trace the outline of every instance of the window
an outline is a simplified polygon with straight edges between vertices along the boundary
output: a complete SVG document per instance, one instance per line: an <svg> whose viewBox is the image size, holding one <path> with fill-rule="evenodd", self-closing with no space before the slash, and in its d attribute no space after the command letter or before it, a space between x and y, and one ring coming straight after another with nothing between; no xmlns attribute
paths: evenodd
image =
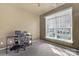
<svg viewBox="0 0 79 59"><path fill-rule="evenodd" d="M73 43L72 38L72 7L71 7L67 9L53 14L45 17L46 21L46 38L54 39L59 40L65 41L66 42Z"/></svg>

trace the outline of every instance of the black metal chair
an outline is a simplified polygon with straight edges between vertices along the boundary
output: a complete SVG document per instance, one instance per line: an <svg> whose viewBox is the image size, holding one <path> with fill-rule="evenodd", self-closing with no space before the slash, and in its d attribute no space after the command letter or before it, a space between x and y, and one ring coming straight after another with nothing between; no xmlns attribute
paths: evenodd
<svg viewBox="0 0 79 59"><path fill-rule="evenodd" d="M15 31L15 36L11 36L14 37L14 45L9 48L11 52L12 51L17 51L18 53L20 49L22 49L26 50L26 47L30 45L32 45L32 35L27 34L27 32ZM31 42L30 43L30 41L31 41ZM6 52L7 52L7 51L6 50Z"/></svg>

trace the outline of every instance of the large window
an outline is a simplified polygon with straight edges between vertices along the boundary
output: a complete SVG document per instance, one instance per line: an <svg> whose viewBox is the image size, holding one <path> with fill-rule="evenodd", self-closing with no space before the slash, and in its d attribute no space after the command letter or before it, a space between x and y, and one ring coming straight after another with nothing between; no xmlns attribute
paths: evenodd
<svg viewBox="0 0 79 59"><path fill-rule="evenodd" d="M73 42L72 39L72 7L69 8L65 10L60 11L51 15L45 17L46 21L46 38L55 39L64 41L72 43Z"/></svg>

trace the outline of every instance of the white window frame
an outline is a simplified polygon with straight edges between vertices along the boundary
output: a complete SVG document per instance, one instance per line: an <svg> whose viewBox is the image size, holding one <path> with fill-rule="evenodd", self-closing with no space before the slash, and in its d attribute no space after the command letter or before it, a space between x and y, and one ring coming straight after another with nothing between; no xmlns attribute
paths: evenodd
<svg viewBox="0 0 79 59"><path fill-rule="evenodd" d="M73 27L72 14L72 7L69 8L61 11L60 11L48 16L45 16L45 27L46 25L45 29L46 27L45 38L47 39L49 39L54 40L52 39L62 41L70 43L73 43L73 36L72 38L73 34ZM67 13L71 15L71 39L70 40L64 39L59 39L56 37L51 37L47 36L47 20L54 17L54 16L58 16L64 14L66 14Z"/></svg>

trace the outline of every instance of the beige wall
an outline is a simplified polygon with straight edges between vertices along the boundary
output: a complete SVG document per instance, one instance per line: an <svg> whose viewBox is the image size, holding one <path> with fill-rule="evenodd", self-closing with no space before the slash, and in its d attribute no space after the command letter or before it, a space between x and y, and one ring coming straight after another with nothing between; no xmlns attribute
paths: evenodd
<svg viewBox="0 0 79 59"><path fill-rule="evenodd" d="M59 44L71 47L79 49L79 6L78 8L79 4L75 3L73 4L69 3L71 4L65 4L61 6L50 11L40 16L40 38L43 39L47 39L49 41ZM59 11L63 10L67 8L68 8L72 7L73 11L72 9L72 18L73 24L72 22L73 26L72 29L73 27L73 37L72 35L73 39L73 44L62 41L56 40L52 40L45 38L45 21L44 17L48 15L52 14Z"/></svg>
<svg viewBox="0 0 79 59"><path fill-rule="evenodd" d="M2 6L0 3L0 43L1 41L5 43L4 44L5 46L5 44L7 33L17 30L22 30L23 32L23 30L27 31L31 33L33 37L33 39L38 39L39 37L39 16L37 16L26 11L27 10L21 9L18 7L7 5L3 4ZM0 44L0 47L4 46L2 45Z"/></svg>

